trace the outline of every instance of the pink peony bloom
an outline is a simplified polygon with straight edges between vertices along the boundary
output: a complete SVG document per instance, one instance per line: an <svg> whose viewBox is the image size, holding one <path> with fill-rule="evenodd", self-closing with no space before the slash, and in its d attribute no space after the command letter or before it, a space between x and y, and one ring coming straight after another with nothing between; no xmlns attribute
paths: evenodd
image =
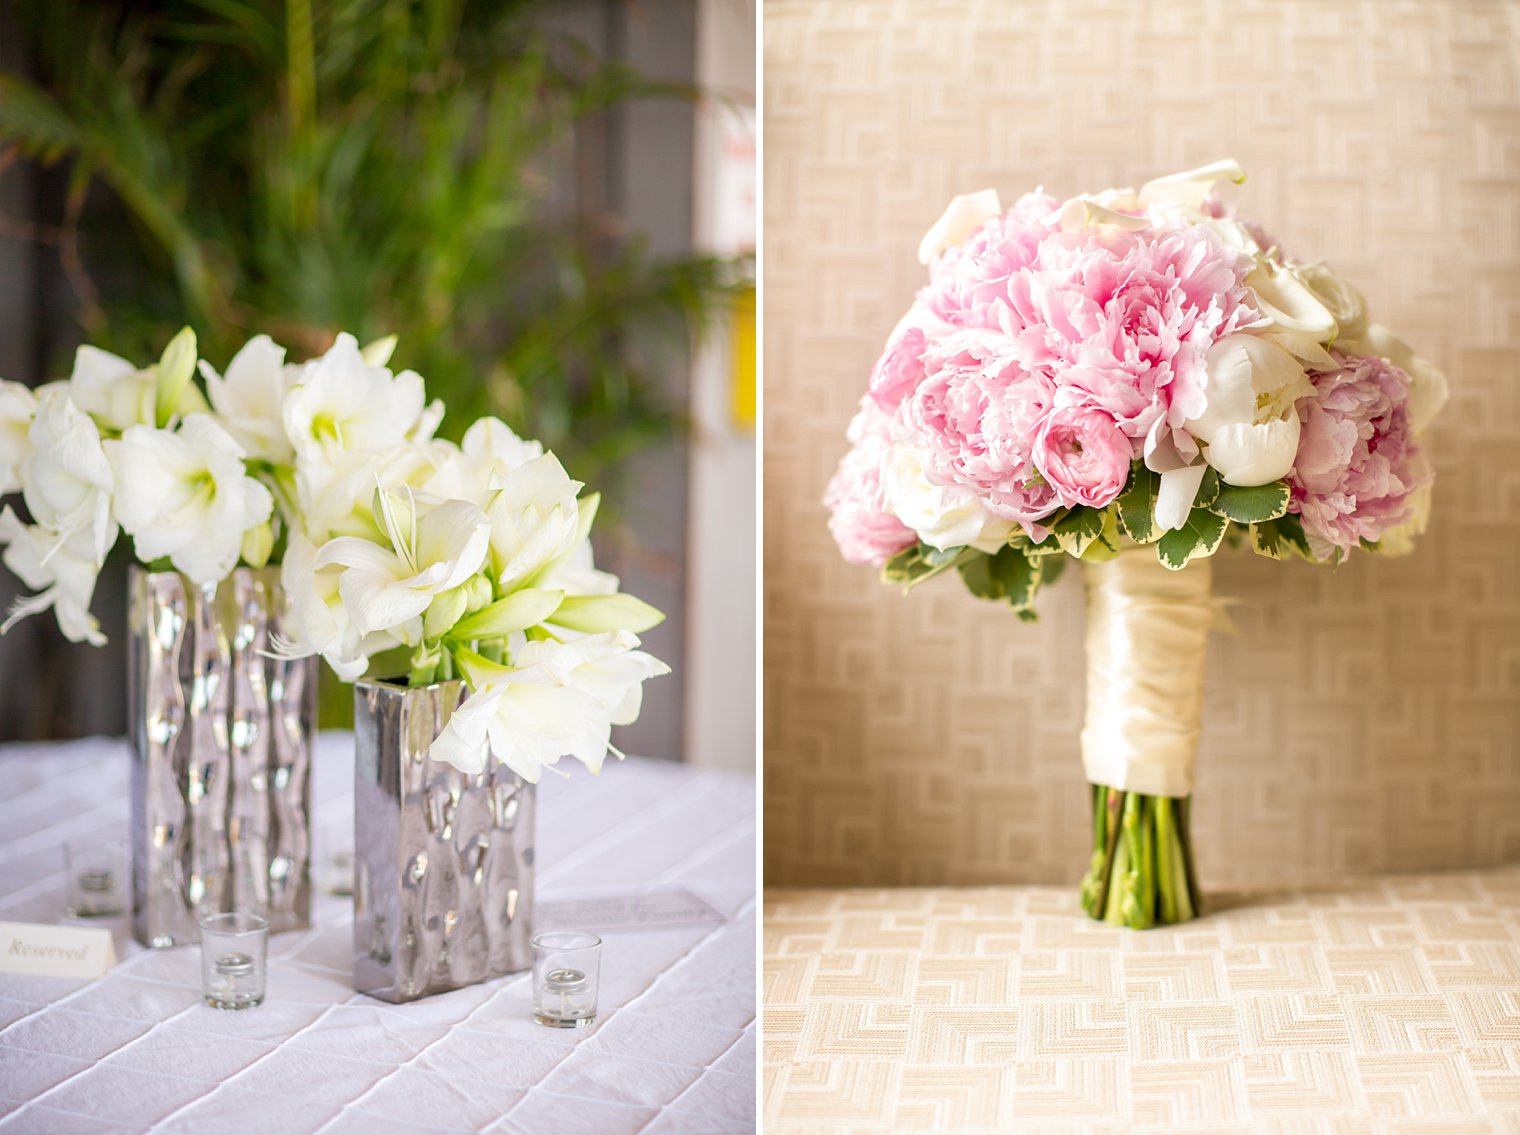
<svg viewBox="0 0 1520 1135"><path fill-rule="evenodd" d="M991 333L966 332L945 339L927 361L931 372L902 407L898 419L899 436L926 454L926 474L933 483L962 486L977 492L989 511L1001 518L1026 523L1045 517L1060 506L1053 492L1038 475L1031 460L1034 439L1053 402L1054 386L1046 376L1025 371L1009 356L1007 338Z"/></svg>
<svg viewBox="0 0 1520 1135"><path fill-rule="evenodd" d="M868 397L862 403L849 428L848 435L852 448L841 461L827 488L823 502L831 511L829 527L846 560L853 563L880 565L897 552L916 543L917 536L886 510L882 479L884 465L891 451L890 418Z"/></svg>
<svg viewBox="0 0 1520 1135"><path fill-rule="evenodd" d="M1101 508L1112 502L1124 488L1135 451L1134 443L1106 411L1090 403L1075 402L1058 405L1045 419L1034 441L1034 463L1063 505Z"/></svg>
<svg viewBox="0 0 1520 1135"><path fill-rule="evenodd" d="M1301 400L1298 407L1302 428L1298 452L1288 479L1292 492L1291 510L1300 515L1312 552L1324 559L1336 549L1349 549L1362 540L1373 541L1411 517L1410 493L1429 479L1408 425L1409 376L1385 359L1336 355L1342 366L1336 371L1309 374L1317 395Z"/></svg>
<svg viewBox="0 0 1520 1135"><path fill-rule="evenodd" d="M910 313L889 338L884 351L873 368L869 384L869 395L883 411L890 413L919 386L925 376L925 367L921 359L928 347L928 339L921 327L908 323L914 313Z"/></svg>
<svg viewBox="0 0 1520 1135"><path fill-rule="evenodd" d="M1141 440L1159 420L1174 428L1204 411L1205 353L1215 340L1253 322L1258 316L1243 281L1253 265L1249 258L1222 244L1208 226L1179 224L1136 232L1094 228L1067 234L1046 223L1054 199L1025 198L1009 213L985 223L964 245L937 261L931 284L920 296L920 304L953 326L999 332L1013 343L1012 353L1025 371L1047 375L1059 388L1073 388L1107 412L1129 438Z"/></svg>

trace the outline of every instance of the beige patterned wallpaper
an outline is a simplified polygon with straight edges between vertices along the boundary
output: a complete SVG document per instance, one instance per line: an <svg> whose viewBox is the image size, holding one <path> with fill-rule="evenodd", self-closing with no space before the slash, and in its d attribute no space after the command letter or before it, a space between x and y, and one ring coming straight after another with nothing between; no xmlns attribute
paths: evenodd
<svg viewBox="0 0 1520 1135"><path fill-rule="evenodd" d="M1205 886L1387 869L1432 869L1520 860L1520 4L1463 2L917 2L769 2L765 4L765 839L767 883L792 885L1071 882L1084 866L1088 824L1077 743L1083 699L1081 580L1072 571L1041 599L1041 623L1030 627L942 579L904 599L836 556L818 498L844 446L842 433L880 344L923 278L914 249L951 194L995 185L1007 199L1041 183L1058 195L1130 183L1229 156L1251 173L1234 198L1299 254L1320 255L1363 287L1375 314L1448 370L1453 400L1430 440L1439 474L1434 525L1420 552L1405 561L1358 557L1337 572L1225 553L1216 562L1216 591L1237 598L1238 635L1213 637L1194 824Z"/></svg>

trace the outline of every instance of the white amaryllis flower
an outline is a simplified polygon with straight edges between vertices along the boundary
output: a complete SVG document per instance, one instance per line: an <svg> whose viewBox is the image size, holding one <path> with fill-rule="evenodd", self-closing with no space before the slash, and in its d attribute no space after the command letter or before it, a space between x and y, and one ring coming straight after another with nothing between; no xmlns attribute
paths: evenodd
<svg viewBox="0 0 1520 1135"><path fill-rule="evenodd" d="M545 453L516 467L502 476L488 506L492 568L498 583L507 591L531 583L538 574L567 556L584 535L580 529L581 516L577 498L583 484L570 478L553 453Z"/></svg>
<svg viewBox="0 0 1520 1135"><path fill-rule="evenodd" d="M355 536L373 540L386 538L373 509L376 485L396 494L409 486L437 499L450 499L455 495L442 489L433 482L440 459L436 451L451 449L450 443L435 440L423 444L403 443L378 452L341 454L334 462L315 456L298 461L296 469L297 522L308 539L319 546L335 536Z"/></svg>
<svg viewBox="0 0 1520 1135"><path fill-rule="evenodd" d="M285 363L285 349L276 344L266 335L258 335L246 343L231 359L223 377L205 360L199 361L199 369L206 383L209 400L227 430L243 447L249 457L281 465L290 464L294 458L294 450L285 430L282 409L286 393L302 379L306 366Z"/></svg>
<svg viewBox="0 0 1520 1135"><path fill-rule="evenodd" d="M175 431L139 425L127 428L120 440L107 441L106 449L117 483L113 510L123 529L133 537L137 558L145 564L167 556L174 567L200 586L226 579L238 562L245 532L270 518L273 502L267 487L247 475L241 447L214 418L204 414L190 414Z"/></svg>
<svg viewBox="0 0 1520 1135"><path fill-rule="evenodd" d="M393 376L385 367L368 364L353 336L343 333L323 356L307 364L302 380L283 401L282 414L288 438L303 460L335 461L346 453L385 451L413 439L424 413L424 389L421 377L409 370Z"/></svg>
<svg viewBox="0 0 1520 1135"><path fill-rule="evenodd" d="M429 451L436 471L416 487L429 494L446 499L465 499L487 508L495 489L506 475L530 461L542 456L544 452L541 442L522 439L503 422L493 417L485 417L472 424L458 447L442 441L432 441Z"/></svg>
<svg viewBox="0 0 1520 1135"><path fill-rule="evenodd" d="M429 507L409 492L395 496L382 489L375 492L377 520L384 531L388 547L357 537L338 537L321 548L313 559L314 572L337 567L345 569L338 575L338 591L357 635L393 630L423 615L435 597L463 584L484 567L490 540L490 522L480 509L466 501L448 501Z"/></svg>
<svg viewBox="0 0 1520 1135"><path fill-rule="evenodd" d="M5 545L4 562L35 594L17 600L0 629L1 634L21 619L51 608L66 639L100 646L107 642L89 608L103 559L90 530L84 527L64 538L40 526L26 526L8 506L0 515L0 545Z"/></svg>
<svg viewBox="0 0 1520 1135"><path fill-rule="evenodd" d="M889 511L926 544L940 550L968 546L991 554L1004 546L1015 526L1012 522L993 516L974 493L962 487L935 485L928 480L922 455L914 446L897 443L883 473L883 486Z"/></svg>
<svg viewBox="0 0 1520 1135"><path fill-rule="evenodd" d="M117 528L110 514L114 479L96 424L71 400L67 386L58 384L39 392L36 415L27 433L31 452L22 465L23 496L36 524L55 535L55 543L67 541L86 532L92 560L102 561L116 538Z"/></svg>
<svg viewBox="0 0 1520 1135"><path fill-rule="evenodd" d="M152 367L141 369L124 359L89 345L78 347L68 385L74 402L104 428L120 433L134 424L155 425L155 371Z"/></svg>
<svg viewBox="0 0 1520 1135"><path fill-rule="evenodd" d="M346 569L342 564L331 564L319 569L314 565L318 549L299 534L291 534L281 566L282 588L289 601L286 626L288 639L279 644L281 654L292 657L320 654L343 682L353 682L366 673L371 655L401 645L414 645L421 639L421 616L390 630L361 634L353 622L340 591L340 579Z"/></svg>
<svg viewBox="0 0 1520 1135"><path fill-rule="evenodd" d="M31 424L36 412L36 397L31 389L21 383L0 380L0 495L18 491L22 486L21 467L31 452L31 445L28 435Z"/></svg>
<svg viewBox="0 0 1520 1135"><path fill-rule="evenodd" d="M941 216L922 238L918 251L918 257L921 264L927 265L950 248L960 244L985 221L1000 214L1003 210L996 190L988 189L954 197Z"/></svg>
<svg viewBox="0 0 1520 1135"><path fill-rule="evenodd" d="M594 773L599 771L609 750L611 726L633 722L640 713L643 681L670 671L665 664L637 648L638 638L627 631L583 637L572 642L531 641L515 650L512 666L497 666L478 659L468 667L475 690L455 711L429 753L468 774L482 772L489 752L528 782L537 783L543 769L564 756L574 756Z"/></svg>

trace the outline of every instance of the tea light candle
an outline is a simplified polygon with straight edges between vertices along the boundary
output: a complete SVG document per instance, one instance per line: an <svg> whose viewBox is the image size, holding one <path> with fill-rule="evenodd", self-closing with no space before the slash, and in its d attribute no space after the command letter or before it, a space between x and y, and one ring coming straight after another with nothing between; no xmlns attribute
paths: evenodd
<svg viewBox="0 0 1520 1135"><path fill-rule="evenodd" d="M532 942L534 953L534 986L535 1020L550 1027L575 1028L588 1025L595 1020L596 1012L600 941L595 935L583 932L549 932L535 937Z"/></svg>
<svg viewBox="0 0 1520 1135"><path fill-rule="evenodd" d="M263 918L245 913L228 913L208 916L200 920L201 936L203 995L207 1004L216 1009L247 1009L261 1004L265 995L268 922Z"/></svg>

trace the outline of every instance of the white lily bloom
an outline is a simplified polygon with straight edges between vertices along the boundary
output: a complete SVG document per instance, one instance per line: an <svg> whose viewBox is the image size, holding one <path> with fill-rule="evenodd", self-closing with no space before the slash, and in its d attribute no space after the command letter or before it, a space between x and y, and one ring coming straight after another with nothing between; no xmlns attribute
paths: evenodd
<svg viewBox="0 0 1520 1135"><path fill-rule="evenodd" d="M0 380L0 495L18 491L22 486L21 467L32 451L28 433L36 411L36 397L32 390L21 383Z"/></svg>
<svg viewBox="0 0 1520 1135"><path fill-rule="evenodd" d="M470 775L484 770L488 751L528 782L537 783L543 769L564 756L575 757L594 773L600 770L610 746L610 727L631 722L639 715L644 680L670 672L663 663L637 648L638 638L626 632L583 637L572 642L531 641L513 651L514 667L486 667L486 678L455 711L429 753Z"/></svg>
<svg viewBox="0 0 1520 1135"><path fill-rule="evenodd" d="M317 572L336 566L344 568L338 579L339 595L359 636L395 629L423 615L436 596L457 587L481 570L488 552L491 526L484 512L466 501L447 501L430 508L422 506L409 491L403 499L380 489L377 493L377 520L385 532L389 547L356 537L339 537L325 544L316 554L312 569Z"/></svg>
<svg viewBox="0 0 1520 1135"><path fill-rule="evenodd" d="M920 264L927 265L950 248L960 244L982 224L1003 212L996 189L987 189L973 193L955 196L941 216L922 238L918 251Z"/></svg>
<svg viewBox="0 0 1520 1135"><path fill-rule="evenodd" d="M129 427L120 440L106 442L106 449L117 483L113 512L124 530L133 536L137 558L145 564L167 556L175 568L201 586L226 579L238 562L245 532L270 518L273 502L267 487L247 475L241 447L209 414L188 414L177 432L140 425Z"/></svg>
<svg viewBox="0 0 1520 1135"><path fill-rule="evenodd" d="M1246 179L1245 172L1237 162L1226 159L1187 171L1154 179L1143 186L1138 196L1142 205L1174 206L1195 211L1200 208L1205 198L1219 181L1228 180L1235 184L1242 184Z"/></svg>
<svg viewBox="0 0 1520 1135"><path fill-rule="evenodd" d="M286 393L302 381L306 368L303 364L285 364L285 349L276 344L266 335L258 335L246 343L231 359L223 377L205 360L199 361L199 369L206 383L209 400L228 432L240 443L251 458L282 465L291 464L295 452L285 430L282 409Z"/></svg>
<svg viewBox="0 0 1520 1135"><path fill-rule="evenodd" d="M88 533L92 559L101 561L116 539L117 529L110 515L114 478L95 422L71 400L69 388L61 383L39 392L36 415L27 434L32 451L22 464L23 497L35 523L56 535L57 542L67 541L80 532Z"/></svg>
<svg viewBox="0 0 1520 1135"><path fill-rule="evenodd" d="M577 496L583 485L569 477L553 453L545 453L514 468L502 477L488 507L492 569L499 584L508 592L529 582L539 573L569 554L581 537Z"/></svg>
<svg viewBox="0 0 1520 1135"><path fill-rule="evenodd" d="M927 476L922 455L914 446L898 443L883 472L883 486L889 511L925 543L941 551L966 545L991 554L1005 545L1015 526L1012 522L997 517L988 511L976 494L959 486L932 485Z"/></svg>
<svg viewBox="0 0 1520 1135"><path fill-rule="evenodd" d="M64 637L75 643L83 641L98 646L107 642L89 608L103 559L98 553L91 532L85 527L60 540L57 534L39 526L24 526L9 507L0 512L0 545L5 545L4 562L35 594L17 600L0 630L2 634L20 619L52 608Z"/></svg>
<svg viewBox="0 0 1520 1135"><path fill-rule="evenodd" d="M353 335L340 334L332 347L323 356L307 364L303 380L284 400L282 414L288 438L301 458L314 457L331 463L350 451L384 451L407 442L424 421L424 391L421 377L409 370L393 376L387 368L367 364Z"/></svg>
<svg viewBox="0 0 1520 1135"><path fill-rule="evenodd" d="M74 365L68 384L70 394L75 403L105 429L120 433L135 424L155 425L156 374L154 368L141 369L117 355L83 344L76 352Z"/></svg>

